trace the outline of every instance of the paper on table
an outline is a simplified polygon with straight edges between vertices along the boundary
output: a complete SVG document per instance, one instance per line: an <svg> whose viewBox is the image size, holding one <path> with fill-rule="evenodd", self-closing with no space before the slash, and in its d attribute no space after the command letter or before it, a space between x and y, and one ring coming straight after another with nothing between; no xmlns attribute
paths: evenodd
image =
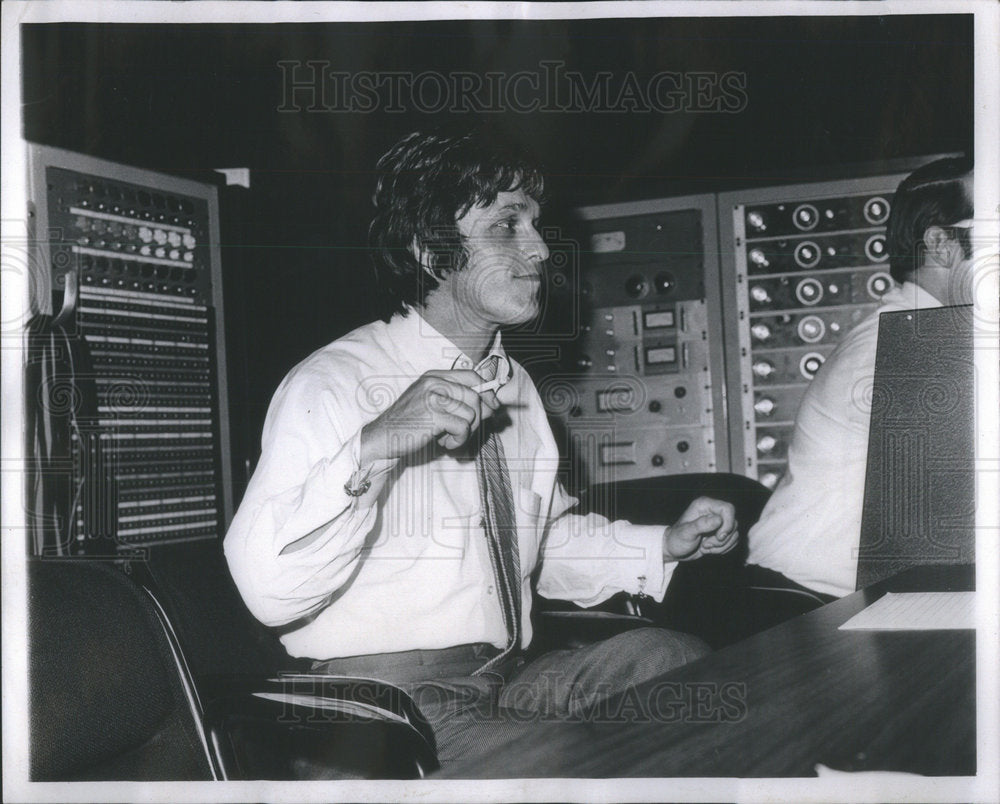
<svg viewBox="0 0 1000 804"><path fill-rule="evenodd" d="M840 626L839 630L900 630L975 629L975 592L920 592L916 593L888 593Z"/></svg>

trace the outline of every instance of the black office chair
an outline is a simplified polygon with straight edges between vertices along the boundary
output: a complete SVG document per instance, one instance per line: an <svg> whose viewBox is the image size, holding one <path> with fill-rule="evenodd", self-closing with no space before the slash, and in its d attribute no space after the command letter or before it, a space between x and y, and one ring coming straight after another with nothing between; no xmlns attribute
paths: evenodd
<svg viewBox="0 0 1000 804"><path fill-rule="evenodd" d="M130 569L141 582L153 590L169 617L188 658L192 674L199 688L213 694L215 679L242 676L255 677L309 671L311 661L289 656L280 642L277 631L258 622L246 607L229 572L220 540L213 539L148 547L130 563Z"/></svg>
<svg viewBox="0 0 1000 804"><path fill-rule="evenodd" d="M670 524L677 520L694 499L703 495L734 504L739 525L739 543L727 554L699 559L697 584L716 580L721 585L731 584L730 574L745 562L747 553L747 533L759 517L772 492L757 481L744 476L726 473L694 473L632 480L593 486L580 495L579 511L599 513L611 519L623 519L642 525ZM669 599L659 604L647 599L637 606L628 594L619 593L595 607L584 609L564 601L549 600L536 595L535 637L532 644L532 654L560 648L576 647L607 638L622 631L654 625L663 625L678 630L698 633L704 630L697 611L672 611ZM678 587L686 582L682 563L670 585Z"/></svg>
<svg viewBox="0 0 1000 804"><path fill-rule="evenodd" d="M195 694L149 599L116 568L95 560L30 560L29 565L29 655L30 677L31 779L38 781L110 780L204 780L219 777L201 722Z"/></svg>
<svg viewBox="0 0 1000 804"><path fill-rule="evenodd" d="M135 583L116 565L88 559L29 559L30 776L36 781L118 780L152 781L159 780L369 778L414 778L438 768L428 730L413 703L402 691L377 681L294 676L267 679L233 678L213 700L203 700L191 679L185 655L168 618L151 591Z"/></svg>
<svg viewBox="0 0 1000 804"><path fill-rule="evenodd" d="M872 407L857 578L858 590L918 564L972 564L975 560L975 480L973 314L971 305L890 313L881 315L872 396Z"/></svg>

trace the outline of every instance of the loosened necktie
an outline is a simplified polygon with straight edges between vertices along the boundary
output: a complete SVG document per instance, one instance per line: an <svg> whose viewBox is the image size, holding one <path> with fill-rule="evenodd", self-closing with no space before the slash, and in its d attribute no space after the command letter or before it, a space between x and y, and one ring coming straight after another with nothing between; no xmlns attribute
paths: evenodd
<svg viewBox="0 0 1000 804"><path fill-rule="evenodd" d="M521 637L521 580L515 514L510 479L502 444L497 433L488 425L480 431L490 430L483 440L476 459L484 528L507 632L507 643L502 652L478 669L475 674L490 670L519 648ZM500 360L493 354L477 366L476 371L487 381L495 380Z"/></svg>

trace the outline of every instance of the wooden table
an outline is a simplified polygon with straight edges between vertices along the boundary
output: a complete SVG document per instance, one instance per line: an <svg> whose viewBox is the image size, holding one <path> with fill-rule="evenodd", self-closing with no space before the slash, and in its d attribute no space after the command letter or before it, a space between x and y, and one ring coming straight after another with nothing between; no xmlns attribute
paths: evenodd
<svg viewBox="0 0 1000 804"><path fill-rule="evenodd" d="M586 722L543 721L532 724L487 757L454 764L440 774L440 778L611 777L811 777L817 762L839 770L891 770L932 775L975 774L975 631L871 632L838 630L838 626L888 591L971 590L975 579L972 566L918 567L666 674L609 703L598 717Z"/></svg>

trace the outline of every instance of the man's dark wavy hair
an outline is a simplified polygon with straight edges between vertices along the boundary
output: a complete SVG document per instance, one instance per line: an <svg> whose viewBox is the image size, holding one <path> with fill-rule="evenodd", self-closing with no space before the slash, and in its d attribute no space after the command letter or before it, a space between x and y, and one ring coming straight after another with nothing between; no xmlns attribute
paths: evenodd
<svg viewBox="0 0 1000 804"><path fill-rule="evenodd" d="M925 231L932 226L939 226L959 240L966 258L971 257L971 235L968 229L951 226L973 216L973 205L963 186L963 179L972 172L972 160L962 157L937 160L920 167L901 182L895 194L887 227L887 242L890 259L890 272L895 281L902 283L922 264L924 251L923 238Z"/></svg>
<svg viewBox="0 0 1000 804"><path fill-rule="evenodd" d="M369 229L369 243L386 320L395 312L405 312L407 305L421 306L446 274L466 267L466 253L455 221L474 206L489 206L500 192L521 189L541 204L544 184L540 168L525 155L491 137L482 128L459 135L410 133L384 154L377 163L377 182L373 197L375 214ZM430 272L424 270L413 252L425 254Z"/></svg>

